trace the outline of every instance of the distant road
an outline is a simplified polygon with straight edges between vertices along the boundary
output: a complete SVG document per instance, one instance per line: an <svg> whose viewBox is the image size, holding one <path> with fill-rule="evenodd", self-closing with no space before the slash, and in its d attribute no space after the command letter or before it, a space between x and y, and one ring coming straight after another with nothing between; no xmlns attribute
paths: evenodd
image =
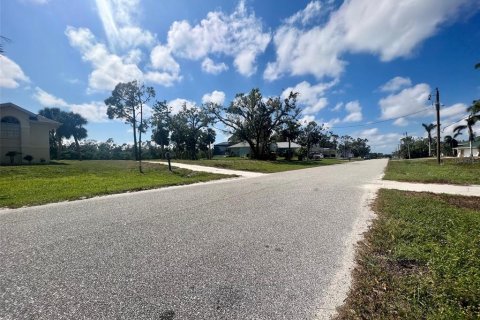
<svg viewBox="0 0 480 320"><path fill-rule="evenodd" d="M344 259L351 247L344 245L359 232L353 229L358 217L363 217L362 207L367 185L380 175L386 164L386 160L370 160L273 174L251 178L117 195L29 208L0 211L0 319L211 319L313 319L324 312L324 299L336 291L336 279L344 264Z"/></svg>

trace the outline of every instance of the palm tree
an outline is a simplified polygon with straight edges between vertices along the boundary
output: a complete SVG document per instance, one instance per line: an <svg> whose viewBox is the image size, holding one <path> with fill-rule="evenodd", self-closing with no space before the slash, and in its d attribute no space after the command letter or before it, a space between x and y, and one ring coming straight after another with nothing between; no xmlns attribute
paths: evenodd
<svg viewBox="0 0 480 320"><path fill-rule="evenodd" d="M87 124L87 120L80 115L72 112L70 112L65 115L64 119L66 128L65 136L67 139L72 136L74 139L79 160L81 160L81 154L80 149L79 140L83 139L87 137L87 130L82 126Z"/></svg>
<svg viewBox="0 0 480 320"><path fill-rule="evenodd" d="M429 157L431 157L431 148L432 140L431 131L438 125L432 124L428 124L422 123L423 128L424 127L428 134L428 139L429 143L428 148L429 146Z"/></svg>
<svg viewBox="0 0 480 320"><path fill-rule="evenodd" d="M470 155L473 159L473 151L472 144L475 138L475 134L473 130L473 126L475 125L477 121L480 121L480 115L478 114L474 114L472 113L466 120L466 125L460 125L454 128L452 132L456 132L454 136L455 137L461 135L463 130L468 129L468 137L470 148Z"/></svg>

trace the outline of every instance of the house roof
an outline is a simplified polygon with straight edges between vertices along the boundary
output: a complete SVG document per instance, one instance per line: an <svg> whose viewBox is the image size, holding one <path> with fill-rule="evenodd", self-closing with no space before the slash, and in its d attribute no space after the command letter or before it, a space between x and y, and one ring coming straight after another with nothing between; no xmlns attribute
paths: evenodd
<svg viewBox="0 0 480 320"><path fill-rule="evenodd" d="M464 142L460 142L457 147L453 148L454 149L463 149L470 148L470 145L468 141ZM480 140L477 140L472 142L472 148L479 148L480 146Z"/></svg>
<svg viewBox="0 0 480 320"><path fill-rule="evenodd" d="M229 146L233 144L227 141L225 142L221 142L213 145L216 146Z"/></svg>
<svg viewBox="0 0 480 320"><path fill-rule="evenodd" d="M241 148L250 147L250 145L246 142L241 142L230 146L229 148Z"/></svg>
<svg viewBox="0 0 480 320"><path fill-rule="evenodd" d="M288 149L289 145L289 143L287 142L276 142L277 148L284 149ZM302 147L298 144L294 142L290 142L290 148L294 148L293 149L297 148L301 148Z"/></svg>
<svg viewBox="0 0 480 320"><path fill-rule="evenodd" d="M62 124L58 122L47 118L43 116L35 114L13 103L9 102L6 103L1 103L0 105L0 109L3 108L9 107L15 109L28 115L29 116L29 120L32 121L42 123L47 123L58 127Z"/></svg>

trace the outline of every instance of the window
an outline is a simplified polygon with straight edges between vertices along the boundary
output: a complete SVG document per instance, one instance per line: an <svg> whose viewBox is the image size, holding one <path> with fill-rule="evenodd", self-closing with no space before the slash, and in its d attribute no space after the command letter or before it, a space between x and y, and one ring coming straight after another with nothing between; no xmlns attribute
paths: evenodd
<svg viewBox="0 0 480 320"><path fill-rule="evenodd" d="M8 116L1 118L0 128L1 126L0 134L1 138L9 138L7 139L15 138L19 138L21 133L20 132L20 124L19 120L14 117Z"/></svg>

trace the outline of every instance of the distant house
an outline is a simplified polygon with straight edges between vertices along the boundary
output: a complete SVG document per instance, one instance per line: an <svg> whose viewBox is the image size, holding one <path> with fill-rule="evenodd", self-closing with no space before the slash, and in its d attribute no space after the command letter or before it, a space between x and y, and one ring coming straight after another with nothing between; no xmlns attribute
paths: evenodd
<svg viewBox="0 0 480 320"><path fill-rule="evenodd" d="M323 157L328 158L334 158L338 156L337 151L336 149L328 148L321 147L317 145L315 145L311 147L310 152L310 156L317 155L323 155Z"/></svg>
<svg viewBox="0 0 480 320"><path fill-rule="evenodd" d="M244 157L248 157L252 154L250 146L247 142L241 142L227 147L226 151L229 156Z"/></svg>
<svg viewBox="0 0 480 320"><path fill-rule="evenodd" d="M271 147L271 151L276 153L276 154L280 156L284 156L287 152L289 148L289 142L275 142L277 143L272 143ZM298 151L301 147L300 145L294 142L290 142L290 148L292 152L294 152Z"/></svg>
<svg viewBox="0 0 480 320"><path fill-rule="evenodd" d="M13 157L14 163L20 164L25 156L29 155L33 157L33 162L41 162L43 159L46 163L50 160L49 149L49 131L53 129L57 129L61 124L57 122L33 113L18 106L12 103L2 103L0 106L0 164L10 164L10 157L5 154L17 154Z"/></svg>
<svg viewBox="0 0 480 320"><path fill-rule="evenodd" d="M234 144L233 143L227 142L222 142L214 145L213 155L226 155L227 153L227 148Z"/></svg>
<svg viewBox="0 0 480 320"><path fill-rule="evenodd" d="M457 153L457 157L469 157L471 156L470 151L470 144L467 140L467 142L460 142L457 147L453 148ZM473 156L476 157L480 157L480 140L477 140L472 142L472 146Z"/></svg>

